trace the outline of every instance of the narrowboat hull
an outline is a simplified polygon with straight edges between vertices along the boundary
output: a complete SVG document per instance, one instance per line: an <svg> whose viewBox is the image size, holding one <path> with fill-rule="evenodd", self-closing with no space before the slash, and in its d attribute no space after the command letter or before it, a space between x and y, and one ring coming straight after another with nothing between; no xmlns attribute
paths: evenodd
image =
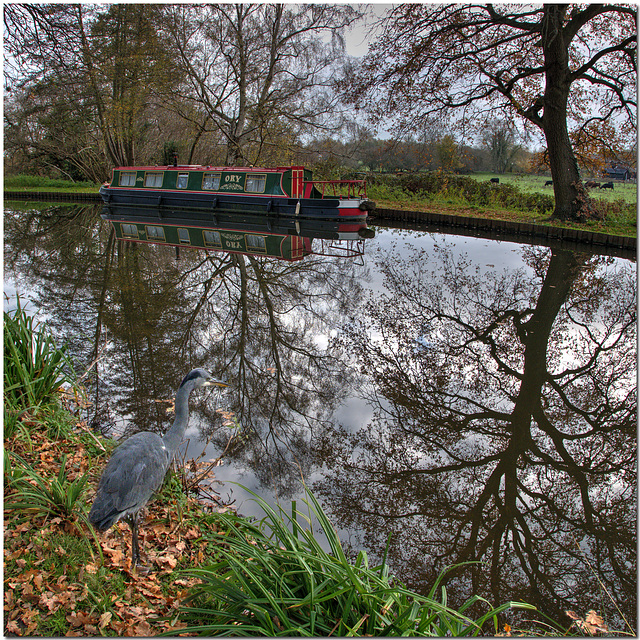
<svg viewBox="0 0 640 640"><path fill-rule="evenodd" d="M282 167L272 169L183 166L174 165L164 167L121 167L114 169L111 181L100 188L100 194L106 206L123 206L142 209L155 208L168 216L187 215L197 222L215 221L221 216L253 215L274 217L281 216L305 219L342 219L365 220L375 205L366 198L366 186L363 180L313 181L310 170L299 167ZM339 188L346 189L346 193L341 193Z"/></svg>
<svg viewBox="0 0 640 640"><path fill-rule="evenodd" d="M189 213L196 220L208 221L212 216L245 214L296 217L314 219L334 219L347 217L355 219L366 220L370 209L369 202L354 199L322 198L324 199L275 197L228 194L154 192L155 191L129 190L102 186L99 191L104 203L108 205L124 205L143 209L151 207L158 208L168 213L173 212Z"/></svg>

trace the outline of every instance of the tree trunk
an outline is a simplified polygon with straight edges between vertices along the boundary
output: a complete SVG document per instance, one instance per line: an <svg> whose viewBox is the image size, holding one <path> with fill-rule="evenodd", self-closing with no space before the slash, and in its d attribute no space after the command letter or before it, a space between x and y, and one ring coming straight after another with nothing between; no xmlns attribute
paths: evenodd
<svg viewBox="0 0 640 640"><path fill-rule="evenodd" d="M555 198L555 208L552 217L562 220L583 221L591 216L592 210L589 199L582 184L578 166L569 136L567 122L567 110L571 84L568 47L563 30L563 23L568 5L545 5L542 41L546 71L545 76L546 83L544 96L543 129L546 139Z"/></svg>
<svg viewBox="0 0 640 640"><path fill-rule="evenodd" d="M548 377L547 354L551 330L562 306L566 301L573 283L579 273L580 255L566 250L553 250L542 288L532 315L524 324L518 324L517 330L524 349L523 373L519 390L511 417L512 435L508 448L509 454L506 458L514 462L505 466L505 495L504 502L505 514L509 522L513 522L518 512L517 463L519 457L531 447L532 436L531 425L534 414L540 406L542 388Z"/></svg>
<svg viewBox="0 0 640 640"><path fill-rule="evenodd" d="M245 156L242 149L242 136L232 135L228 137L226 158L225 163L226 166L244 166L247 164Z"/></svg>

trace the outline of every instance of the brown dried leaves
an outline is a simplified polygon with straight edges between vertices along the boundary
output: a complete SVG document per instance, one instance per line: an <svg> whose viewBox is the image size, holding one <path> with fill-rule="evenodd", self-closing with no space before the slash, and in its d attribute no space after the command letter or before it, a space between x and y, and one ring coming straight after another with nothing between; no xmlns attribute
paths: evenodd
<svg viewBox="0 0 640 640"><path fill-rule="evenodd" d="M593 610L589 610L584 620L573 611L565 611L566 615L573 620L572 626L576 626L580 633L592 636L601 633L608 633L608 628L605 624L603 619Z"/></svg>

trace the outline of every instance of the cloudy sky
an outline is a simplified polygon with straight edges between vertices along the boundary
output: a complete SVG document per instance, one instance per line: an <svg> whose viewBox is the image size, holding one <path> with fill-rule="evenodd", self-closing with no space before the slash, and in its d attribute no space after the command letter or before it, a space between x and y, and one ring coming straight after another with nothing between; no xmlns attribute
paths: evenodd
<svg viewBox="0 0 640 640"><path fill-rule="evenodd" d="M379 4L369 4L366 10L366 16L364 20L358 22L355 28L348 32L346 49L349 55L361 57L366 54L368 49L368 44L373 36L370 32L371 28L375 22L385 15L392 5L389 3L381 3ZM359 6L355 4L352 6Z"/></svg>

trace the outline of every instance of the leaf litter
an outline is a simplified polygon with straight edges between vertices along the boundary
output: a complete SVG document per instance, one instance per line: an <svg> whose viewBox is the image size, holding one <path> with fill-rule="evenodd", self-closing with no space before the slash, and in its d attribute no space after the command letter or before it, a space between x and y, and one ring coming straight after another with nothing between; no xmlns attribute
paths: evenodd
<svg viewBox="0 0 640 640"><path fill-rule="evenodd" d="M201 565L213 551L203 536L212 527L199 517L179 518L174 507L154 498L149 504L140 531L142 557L152 570L148 573L130 569L131 535L128 526L120 522L98 538L104 560L97 555L91 533L84 524L43 516L21 520L17 512L5 513L4 631L6 636L24 636L41 635L43 620L51 615L64 620L67 626L60 635L79 637L110 635L147 637L167 632L181 636L180 630L188 625L178 621L178 610L192 587L199 582L196 578L174 578L173 573L179 565L189 567ZM43 432L32 431L28 443L13 441L10 448L43 477L56 477L61 457L67 453L70 482L87 472L91 476L87 498L89 504L103 465L98 469L82 444L76 442L50 441ZM82 566L67 570L61 575L60 561L70 556L59 541L64 533L84 540L94 547L93 559ZM111 590L111 602L98 604L86 585L89 576L103 583L118 579L124 586L121 593ZM203 513L203 503L188 495L185 512ZM12 490L5 485L5 495Z"/></svg>

